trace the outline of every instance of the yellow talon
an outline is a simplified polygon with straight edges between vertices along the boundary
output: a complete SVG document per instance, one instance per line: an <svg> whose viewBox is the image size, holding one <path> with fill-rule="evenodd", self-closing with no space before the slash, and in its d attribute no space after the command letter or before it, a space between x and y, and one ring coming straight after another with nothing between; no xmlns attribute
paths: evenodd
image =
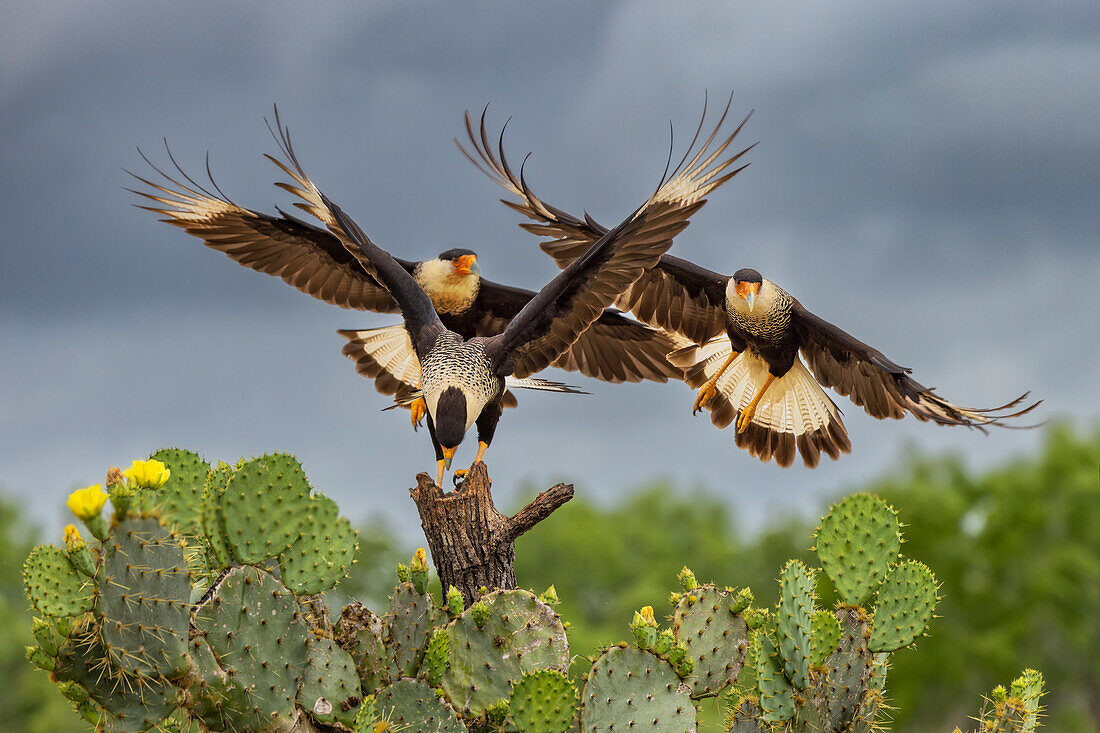
<svg viewBox="0 0 1100 733"><path fill-rule="evenodd" d="M775 376L769 373L763 385L744 409L738 418L736 427L739 434L744 432L752 421L759 403L764 394L775 379Z"/></svg>
<svg viewBox="0 0 1100 733"><path fill-rule="evenodd" d="M755 414L756 401L754 401L744 409L738 417L736 428L738 433L744 433L748 426L751 422Z"/></svg>
<svg viewBox="0 0 1100 733"><path fill-rule="evenodd" d="M713 399L716 394L716 389L713 381L708 381L700 389L693 406L693 415L701 410Z"/></svg>
<svg viewBox="0 0 1100 733"><path fill-rule="evenodd" d="M739 351L731 351L726 360L716 373L701 387L699 391L693 407L693 415L705 407L716 395L716 383L726 370L732 365L739 355Z"/></svg>
<svg viewBox="0 0 1100 733"><path fill-rule="evenodd" d="M413 402L410 407L411 411L411 419L414 430L418 429L424 417L427 413L425 399L421 398Z"/></svg>

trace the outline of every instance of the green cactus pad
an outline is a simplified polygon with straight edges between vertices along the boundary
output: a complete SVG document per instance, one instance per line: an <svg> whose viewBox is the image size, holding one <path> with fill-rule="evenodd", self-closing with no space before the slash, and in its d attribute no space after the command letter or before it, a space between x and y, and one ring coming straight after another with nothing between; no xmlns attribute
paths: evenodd
<svg viewBox="0 0 1100 733"><path fill-rule="evenodd" d="M38 612L46 616L57 617L76 616L92 609L93 599L90 582L74 568L63 549L50 545L41 545L34 548L23 564L23 578L25 594Z"/></svg>
<svg viewBox="0 0 1100 733"><path fill-rule="evenodd" d="M818 609L814 614L812 620L811 650L809 659L810 665L821 666L826 659L836 648L841 636L841 626L832 612Z"/></svg>
<svg viewBox="0 0 1100 733"><path fill-rule="evenodd" d="M1024 718L1021 733L1029 733L1038 727L1038 718L1041 710L1040 701L1045 692L1044 685L1044 679L1041 673L1033 669L1025 669L1019 678L1013 681L1010 687L1010 698L1018 702L1024 713Z"/></svg>
<svg viewBox="0 0 1100 733"><path fill-rule="evenodd" d="M105 709L107 714L102 721L105 730L124 732L145 731L170 716L180 702L180 690L174 686L160 681L126 675L110 664L97 627L89 624L74 633L59 650L56 676L59 681L76 683L86 690L89 697Z"/></svg>
<svg viewBox="0 0 1100 733"><path fill-rule="evenodd" d="M525 674L513 685L509 700L509 706L513 721L522 733L564 733L574 723L576 716L577 692L572 682L561 672L554 670L539 670Z"/></svg>
<svg viewBox="0 0 1100 733"><path fill-rule="evenodd" d="M435 629L429 640L421 667L419 676L432 685L437 687L440 683L450 654L450 636L446 629L441 627Z"/></svg>
<svg viewBox="0 0 1100 733"><path fill-rule="evenodd" d="M890 569L880 589L876 602L869 647L873 651L893 651L910 644L923 633L934 611L937 601L936 581L932 571L922 563L911 560L899 564Z"/></svg>
<svg viewBox="0 0 1100 733"><path fill-rule="evenodd" d="M226 534L233 556L241 563L258 564L269 558L274 558L291 546L297 538L310 507L311 489L298 460L286 454L271 454L250 460L239 467L229 480L222 500L222 512Z"/></svg>
<svg viewBox="0 0 1100 733"><path fill-rule="evenodd" d="M344 607L335 628L334 635L337 643L352 656L364 692L382 688L388 681L386 676L387 652L384 643L386 628L382 620L362 604L357 602Z"/></svg>
<svg viewBox="0 0 1100 733"><path fill-rule="evenodd" d="M380 691L375 698L378 717L391 723L393 730L408 730L420 733L465 733L467 729L450 706L436 695L432 688L423 682L411 680L402 680Z"/></svg>
<svg viewBox="0 0 1100 733"><path fill-rule="evenodd" d="M730 726L727 733L768 733L770 726L762 719L760 709L752 700L742 699L734 709L730 719Z"/></svg>
<svg viewBox="0 0 1100 733"><path fill-rule="evenodd" d="M219 568L228 567L234 560L225 532L225 525L222 509L222 505L225 489L234 471L232 467L222 462L208 473L204 483L202 502L202 528L205 539L209 546Z"/></svg>
<svg viewBox="0 0 1100 733"><path fill-rule="evenodd" d="M865 615L858 609L842 609L835 612L842 631L836 650L826 659L827 675L816 702L824 718L827 730L845 730L851 726L861 706L864 693L872 673L873 659L867 645L868 629Z"/></svg>
<svg viewBox="0 0 1100 733"><path fill-rule="evenodd" d="M748 646L746 621L740 615L729 610L737 595L712 585L697 586L682 597L674 609L672 629L676 640L686 644L688 656L694 661L693 673L685 681L694 697L720 692L736 679L744 663L744 655Z"/></svg>
<svg viewBox="0 0 1100 733"><path fill-rule="evenodd" d="M564 627L555 611L527 590L504 590L486 594L480 599L489 607L489 614L482 628L474 620L474 606L464 612L448 626L451 651L448 669L443 675L442 689L453 706L476 717L503 698L507 698L513 685L524 673L540 669L554 669L565 672L568 668L569 654Z"/></svg>
<svg viewBox="0 0 1100 733"><path fill-rule="evenodd" d="M581 696L582 705L580 730L584 733L605 733L609 731L638 731L668 733L694 733L696 729L696 711L687 686L683 684L670 664L649 652L633 647L613 647L598 658L590 671Z"/></svg>
<svg viewBox="0 0 1100 733"><path fill-rule="evenodd" d="M776 613L776 636L781 654L782 665L792 683L803 691L809 687L809 658L811 654L812 622L814 611L814 574L797 560L790 560L784 568L779 578L780 598Z"/></svg>
<svg viewBox="0 0 1100 733"><path fill-rule="evenodd" d="M189 597L191 586L183 549L177 536L153 517L131 517L114 526L106 543L103 564L98 576L99 609L104 644L114 664L123 672L148 677L178 677L185 669L190 612Z"/></svg>
<svg viewBox="0 0 1100 733"><path fill-rule="evenodd" d="M388 651L388 665L392 678L415 675L420 668L431 630L439 619L440 613L435 607L431 595L418 593L411 583L406 581L399 585L390 599L390 607L386 617L386 647Z"/></svg>
<svg viewBox="0 0 1100 733"><path fill-rule="evenodd" d="M816 534L816 550L823 567L833 583L842 602L848 605L863 604L881 581L897 557L901 541L897 513L878 497L868 494L855 494L834 505L827 516L822 519Z"/></svg>
<svg viewBox="0 0 1100 733"><path fill-rule="evenodd" d="M202 503L205 480L211 466L197 454L187 450L166 447L151 454L148 459L161 461L170 472L169 478L161 488L156 492L155 505L160 511L161 516L166 519L181 533L194 536L202 533Z"/></svg>
<svg viewBox="0 0 1100 733"><path fill-rule="evenodd" d="M294 543L278 557L283 583L296 595L311 595L333 588L346 574L353 561L356 549L356 533L348 520L340 516L338 507L332 500L318 493L312 497L298 537Z"/></svg>
<svg viewBox="0 0 1100 733"><path fill-rule="evenodd" d="M303 677L297 703L316 720L323 723L338 722L350 728L354 726L357 710L362 696L359 679L351 656L333 641L325 638L314 638L309 643L309 664Z"/></svg>
<svg viewBox="0 0 1100 733"><path fill-rule="evenodd" d="M1045 691L1042 675L1035 670L1026 669L1021 676L1012 682L1010 691L1006 691L1003 686L998 686L985 702L979 722L981 731L996 731L996 733L1033 733L1038 729L1041 710L1040 701Z"/></svg>
<svg viewBox="0 0 1100 733"><path fill-rule="evenodd" d="M759 651L756 657L757 686L760 696L761 719L769 723L778 723L792 718L796 713L793 687L784 674L780 650L771 634L761 635Z"/></svg>
<svg viewBox="0 0 1100 733"><path fill-rule="evenodd" d="M219 583L210 599L194 612L194 626L204 636L225 675L227 689L245 691L247 698L242 706L232 705L251 721L243 727L264 730L277 727L293 717L298 684L309 660L307 644L308 631L299 618L297 600L267 572L253 567L239 567L234 569Z"/></svg>

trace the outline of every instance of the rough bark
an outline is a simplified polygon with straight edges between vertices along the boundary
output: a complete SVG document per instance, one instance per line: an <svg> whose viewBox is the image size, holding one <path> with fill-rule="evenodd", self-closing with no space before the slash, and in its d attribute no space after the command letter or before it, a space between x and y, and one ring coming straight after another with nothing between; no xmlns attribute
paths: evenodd
<svg viewBox="0 0 1100 733"><path fill-rule="evenodd" d="M457 490L445 494L426 472L417 475L418 487L409 490L421 516L422 525L434 563L444 589L454 586L462 593L468 606L477 600L480 588L509 589L516 587L514 567L514 541L573 497L573 485L558 484L543 492L513 516L508 518L497 511L491 496L491 483L484 463L475 463L465 480Z"/></svg>

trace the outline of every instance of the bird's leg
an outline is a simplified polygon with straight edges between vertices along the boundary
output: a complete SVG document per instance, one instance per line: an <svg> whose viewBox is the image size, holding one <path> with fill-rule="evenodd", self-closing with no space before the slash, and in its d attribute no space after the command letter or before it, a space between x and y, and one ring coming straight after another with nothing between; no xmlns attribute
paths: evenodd
<svg viewBox="0 0 1100 733"><path fill-rule="evenodd" d="M479 440L478 449L475 459L471 465L475 464L481 461L488 446L488 444ZM453 480L457 481L458 480L465 477L469 473L470 469L456 469L453 474Z"/></svg>
<svg viewBox="0 0 1100 733"><path fill-rule="evenodd" d="M410 405L411 413L411 419L414 430L418 429L423 419L427 412L426 403L424 398L419 398Z"/></svg>
<svg viewBox="0 0 1100 733"><path fill-rule="evenodd" d="M737 425L737 433L744 433L749 424L754 417L757 406L764 394L775 379L774 375L769 373L763 385L744 409L738 418Z"/></svg>
<svg viewBox="0 0 1100 733"><path fill-rule="evenodd" d="M718 380L726 370L738 357L740 352L733 351L717 373L712 377L700 388L693 406L693 415L705 407L716 394L716 384Z"/></svg>

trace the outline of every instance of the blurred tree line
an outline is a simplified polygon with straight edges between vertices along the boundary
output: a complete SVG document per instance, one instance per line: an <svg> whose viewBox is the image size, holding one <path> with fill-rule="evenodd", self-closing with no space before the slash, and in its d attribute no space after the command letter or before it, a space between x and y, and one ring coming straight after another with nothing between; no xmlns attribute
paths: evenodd
<svg viewBox="0 0 1100 733"><path fill-rule="evenodd" d="M987 471L969 472L954 458L913 457L890 477L858 489L880 494L898 509L906 526L903 553L928 563L941 583L941 601L929 636L897 656L887 684L897 732L948 731L975 713L982 693L1015 677L1025 666L1042 670L1048 684L1046 729L1063 733L1100 733L1100 431L1082 435L1064 427L1050 429L1042 452ZM519 584L540 592L553 583L561 599L560 614L570 622L570 645L576 654L591 655L600 646L626 639L632 612L645 604L667 614L666 599L681 565L688 564L701 581L752 587L760 605L776 602L775 576L787 558L798 557L811 563L814 522L788 521L743 538L735 529L732 504L705 493L685 493L657 483L606 509L576 498L518 542L516 568ZM0 638L0 716L6 730L33 732L85 730L43 675L23 660L23 645L30 643L30 617L22 594L19 566L35 540L12 500L0 501L0 620L10 631ZM360 532L361 557L343 591L381 610L394 583L393 566L412 554L381 525L369 525ZM716 702L706 718L719 721Z"/></svg>

